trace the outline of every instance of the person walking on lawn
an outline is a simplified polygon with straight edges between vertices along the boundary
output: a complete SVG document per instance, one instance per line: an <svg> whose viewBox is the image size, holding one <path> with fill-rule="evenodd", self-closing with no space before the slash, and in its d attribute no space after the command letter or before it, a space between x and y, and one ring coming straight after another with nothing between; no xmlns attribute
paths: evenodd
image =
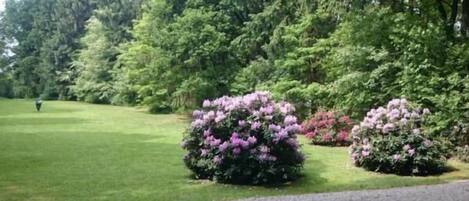
<svg viewBox="0 0 469 201"><path fill-rule="evenodd" d="M35 101L35 102L36 109L39 113L42 105L42 101L41 98L37 98Z"/></svg>

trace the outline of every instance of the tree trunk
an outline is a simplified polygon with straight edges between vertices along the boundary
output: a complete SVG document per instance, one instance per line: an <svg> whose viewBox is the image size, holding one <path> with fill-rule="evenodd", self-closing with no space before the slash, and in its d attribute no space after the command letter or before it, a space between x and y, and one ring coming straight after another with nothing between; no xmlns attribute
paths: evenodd
<svg viewBox="0 0 469 201"><path fill-rule="evenodd" d="M459 0L452 0L450 14L449 18L448 20L448 15L443 4L443 1L441 0L436 0L436 4L437 8L440 13L442 19L444 23L446 32L447 32L447 36L450 38L454 37L454 26L456 22L456 18L458 13L458 4ZM469 1L469 0L463 0L465 1Z"/></svg>
<svg viewBox="0 0 469 201"><path fill-rule="evenodd" d="M458 4L459 0L452 0L451 9L451 14L448 26L451 26L451 29L455 28L454 27L455 21L456 23L456 19L458 12Z"/></svg>
<svg viewBox="0 0 469 201"><path fill-rule="evenodd" d="M456 22L456 18L458 13L458 4L459 0L452 0L451 8L450 19L448 21L446 27L447 25L448 37L450 38L454 37L454 26Z"/></svg>
<svg viewBox="0 0 469 201"><path fill-rule="evenodd" d="M461 34L465 37L469 37L469 0L463 0L462 5L462 15L461 30Z"/></svg>
<svg viewBox="0 0 469 201"><path fill-rule="evenodd" d="M436 2L437 8L440 14L442 19L445 24L447 23L447 13L444 7L442 0L436 0Z"/></svg>

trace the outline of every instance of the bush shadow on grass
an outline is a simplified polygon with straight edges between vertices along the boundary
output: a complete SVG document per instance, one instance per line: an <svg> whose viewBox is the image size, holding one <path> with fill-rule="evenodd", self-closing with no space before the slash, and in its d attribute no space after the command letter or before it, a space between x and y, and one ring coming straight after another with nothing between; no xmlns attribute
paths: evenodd
<svg viewBox="0 0 469 201"><path fill-rule="evenodd" d="M312 146L327 147L340 147L338 148L342 147L346 147L345 148L350 146L352 144L350 143L334 144L325 144L319 143L309 142L305 144Z"/></svg>
<svg viewBox="0 0 469 201"><path fill-rule="evenodd" d="M459 171L459 169L447 163L441 170L437 170L433 172L426 174L419 175L405 174L400 174L392 172L385 172L375 171L363 168L365 171L371 172L383 175L388 175L392 176L393 175L403 177L420 178L424 178L434 176L440 176L444 174L449 173L456 171Z"/></svg>
<svg viewBox="0 0 469 201"><path fill-rule="evenodd" d="M425 176L404 176L393 174L387 174L369 171L376 176L348 181L341 183L327 183L327 179L319 177L319 178L310 177L296 182L292 185L289 194L321 193L334 192L350 191L373 190L395 188L416 186L423 185L431 185L443 183L452 180L441 175L450 172L446 172ZM449 171L459 171L456 168L449 166Z"/></svg>
<svg viewBox="0 0 469 201"><path fill-rule="evenodd" d="M269 189L277 189L281 190L285 188L290 188L298 186L313 185L321 185L326 183L328 179L321 177L320 173L327 168L326 165L319 160L313 160L314 168L316 170L311 173L310 171L308 175L304 173L304 167L298 176L299 177L295 180L282 183L264 184L258 184L260 185L245 183L227 183L229 182L221 183L206 179L197 179L195 175L191 172L190 174L186 175L186 178L189 179L189 183L197 184L208 183L215 183L221 185L235 186L244 187L261 187Z"/></svg>
<svg viewBox="0 0 469 201"><path fill-rule="evenodd" d="M459 171L461 170L451 165L447 164L443 172L439 173L438 175L444 174L447 173L458 171Z"/></svg>
<svg viewBox="0 0 469 201"><path fill-rule="evenodd" d="M332 192L350 191L373 190L395 188L406 187L422 185L431 185L435 184L444 183L449 181L443 178L427 176L426 177L420 176L416 177L412 176L384 175L379 176L365 179L354 180L354 181L347 183L321 186L311 191L311 193Z"/></svg>

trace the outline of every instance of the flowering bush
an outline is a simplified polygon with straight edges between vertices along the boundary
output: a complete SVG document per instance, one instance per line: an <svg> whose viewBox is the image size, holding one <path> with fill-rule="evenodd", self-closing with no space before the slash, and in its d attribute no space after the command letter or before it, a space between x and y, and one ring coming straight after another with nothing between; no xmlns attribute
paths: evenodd
<svg viewBox="0 0 469 201"><path fill-rule="evenodd" d="M308 138L312 139L312 144L327 145L349 145L351 141L349 135L352 123L349 117L345 115L341 115L337 112L325 112L321 111L314 114L312 118L304 122L302 128L303 128L302 133Z"/></svg>
<svg viewBox="0 0 469 201"><path fill-rule="evenodd" d="M355 165L362 167L369 170L407 175L425 175L440 172L444 170L446 161L446 152L440 141L428 139L422 129L422 126L425 116L431 112L427 109L422 110L413 107L404 99L394 99L388 103L387 108L380 107L377 109L372 109L360 124L353 127L352 132L353 143L351 146L351 157Z"/></svg>
<svg viewBox="0 0 469 201"><path fill-rule="evenodd" d="M464 147L457 147L456 150L455 154L459 160L463 161L464 162L469 163L469 145L465 145Z"/></svg>
<svg viewBox="0 0 469 201"><path fill-rule="evenodd" d="M258 92L239 97L224 97L211 101L207 100L203 102L203 109L194 111L192 123L182 142L182 147L188 152L184 158L185 165L194 172L197 178L209 179L222 182L259 184L266 183L277 183L295 179L301 168L305 157L299 150L299 145L295 135L300 129L296 117L291 115L294 110L293 106L287 102L276 103L271 99L271 95L266 92Z"/></svg>
<svg viewBox="0 0 469 201"><path fill-rule="evenodd" d="M461 146L468 145L469 143L469 121L468 123L469 117L469 113L468 115L468 119L467 117L465 121L457 122L450 130L450 136L454 137L454 144L457 145Z"/></svg>

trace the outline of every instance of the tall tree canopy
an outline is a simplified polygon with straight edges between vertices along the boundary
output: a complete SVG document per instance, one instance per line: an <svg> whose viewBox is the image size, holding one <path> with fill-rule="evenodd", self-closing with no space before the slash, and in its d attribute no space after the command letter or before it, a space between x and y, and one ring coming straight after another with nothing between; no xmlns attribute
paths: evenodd
<svg viewBox="0 0 469 201"><path fill-rule="evenodd" d="M2 16L1 32L2 42L11 46L13 54L3 55L0 83L10 80L13 84L0 90L9 91L0 95L22 97L42 96L51 98L84 100L90 102L149 106L152 112L184 111L196 107L205 99L231 94L242 94L258 90L271 90L276 98L294 102L300 116L304 117L321 108L335 108L358 118L373 106L385 104L390 98L403 96L433 110L434 125L431 129L436 133L451 132L451 128L469 124L468 88L469 84L469 0L218 0L24 0L7 0L6 9Z"/></svg>
<svg viewBox="0 0 469 201"><path fill-rule="evenodd" d="M112 103L116 94L115 84L117 80L120 65L117 61L117 58L120 53L119 48L120 44L131 41L132 37L130 31L132 27L132 23L138 14L141 2L138 0L115 0L111 1L99 1L97 8L94 12L86 27L86 32L81 41L82 46L73 62L73 67L77 75L72 89L78 100L82 100L94 103Z"/></svg>
<svg viewBox="0 0 469 201"><path fill-rule="evenodd" d="M13 73L15 95L19 97L32 97L42 95L48 98L57 98L66 99L73 96L69 90L73 78L73 74L70 67L73 54L79 47L78 41L83 34L85 21L89 18L90 14L93 9L93 3L87 0L76 0L72 1L64 0L6 0L6 8L2 22L4 27L3 32L16 46L12 49L14 56L12 75Z"/></svg>

